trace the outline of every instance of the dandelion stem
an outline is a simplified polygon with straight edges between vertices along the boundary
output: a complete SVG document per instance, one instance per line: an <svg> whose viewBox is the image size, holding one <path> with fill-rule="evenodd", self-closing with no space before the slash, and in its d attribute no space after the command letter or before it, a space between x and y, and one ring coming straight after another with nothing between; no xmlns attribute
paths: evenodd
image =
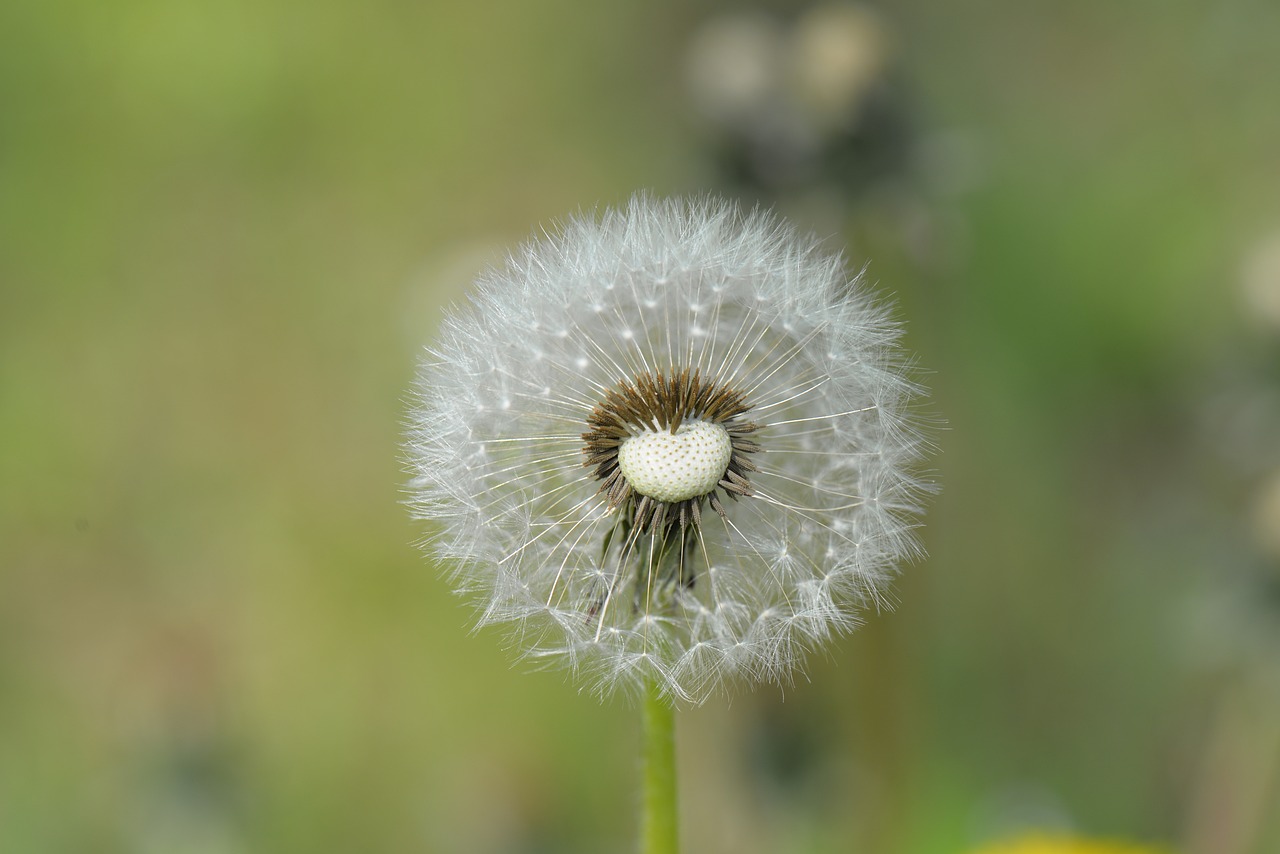
<svg viewBox="0 0 1280 854"><path fill-rule="evenodd" d="M641 854L675 854L679 853L675 759L675 718L674 707L662 693L656 680L651 678L646 681L643 711L643 797L641 827Z"/></svg>

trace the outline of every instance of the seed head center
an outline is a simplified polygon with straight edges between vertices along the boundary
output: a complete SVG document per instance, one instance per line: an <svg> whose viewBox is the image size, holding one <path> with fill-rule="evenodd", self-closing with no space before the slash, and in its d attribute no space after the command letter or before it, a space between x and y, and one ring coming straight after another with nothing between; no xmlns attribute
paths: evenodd
<svg viewBox="0 0 1280 854"><path fill-rule="evenodd" d="M703 378L698 369L673 369L669 372L644 372L609 389L587 418L588 432L582 433L584 466L592 468L609 509L621 509L627 523L642 533L701 526L701 510L707 503L718 516L727 518L719 492L735 500L756 494L748 477L759 469L749 458L763 448L753 438L760 425L741 419L751 408L740 391Z"/></svg>
<svg viewBox="0 0 1280 854"><path fill-rule="evenodd" d="M635 492L662 502L675 503L703 496L713 491L728 469L734 450L731 436L725 428L716 423L702 420L684 421L673 433L666 429L647 430L623 440L618 450L618 464L622 474Z"/></svg>

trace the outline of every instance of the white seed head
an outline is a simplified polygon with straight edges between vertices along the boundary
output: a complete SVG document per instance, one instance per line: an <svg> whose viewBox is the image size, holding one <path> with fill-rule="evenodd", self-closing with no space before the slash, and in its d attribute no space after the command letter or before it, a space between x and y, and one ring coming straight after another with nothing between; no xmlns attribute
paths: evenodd
<svg viewBox="0 0 1280 854"><path fill-rule="evenodd" d="M744 214L723 201L657 201L638 195L624 208L574 220L517 250L505 267L482 276L467 308L450 314L420 370L408 444L412 511L432 523L430 543L461 591L478 604L481 623L504 624L527 657L569 666L599 692L628 691L654 679L673 697L699 703L727 681L787 681L810 650L857 625L864 606L884 607L884 589L901 562L920 553L912 535L925 485L912 473L925 445L908 410L920 390L906 376L897 325L840 260L763 213Z"/></svg>
<svg viewBox="0 0 1280 854"><path fill-rule="evenodd" d="M708 494L714 490L728 469L734 446L729 434L720 424L704 421L684 422L673 434L667 430L647 430L623 440L617 452L619 470L635 492L663 502L676 503Z"/></svg>

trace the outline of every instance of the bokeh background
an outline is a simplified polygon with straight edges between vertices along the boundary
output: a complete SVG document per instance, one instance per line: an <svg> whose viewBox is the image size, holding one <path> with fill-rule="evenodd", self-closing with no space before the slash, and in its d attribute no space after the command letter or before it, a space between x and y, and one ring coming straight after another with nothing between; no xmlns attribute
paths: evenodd
<svg viewBox="0 0 1280 854"><path fill-rule="evenodd" d="M581 695L562 673L515 668L498 632L469 633L470 613L412 544L424 533L402 508L401 433L415 358L475 273L544 223L648 189L667 195L712 191L776 207L832 241L896 300L941 417L932 475L943 485L922 535L932 557L901 576L896 607L818 657L792 687L741 691L679 717L684 833L689 851L953 854L1031 827L1154 842L1188 854L1280 852L1280 7L1266 0L817 4L510 2L17 0L0 5L0 852L591 852L631 850L638 715L625 703Z"/></svg>

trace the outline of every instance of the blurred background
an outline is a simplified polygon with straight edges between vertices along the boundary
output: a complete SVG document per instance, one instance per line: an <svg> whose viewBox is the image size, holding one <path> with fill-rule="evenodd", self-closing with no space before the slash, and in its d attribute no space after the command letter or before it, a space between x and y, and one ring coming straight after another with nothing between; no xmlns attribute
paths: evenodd
<svg viewBox="0 0 1280 854"><path fill-rule="evenodd" d="M0 6L0 852L592 852L632 850L638 715L625 703L580 695L563 674L514 666L498 632L469 633L471 614L412 545L424 531L406 518L399 445L416 355L477 272L544 223L649 189L665 195L712 191L773 206L842 247L898 304L945 427L931 469L943 487L922 533L931 558L903 572L895 607L819 657L793 687L745 690L679 717L684 836L689 851L953 854L1031 827L1158 843L1188 854L1280 852L1280 6L1266 0L1094 2L700 3L485 3L11 0Z"/></svg>

